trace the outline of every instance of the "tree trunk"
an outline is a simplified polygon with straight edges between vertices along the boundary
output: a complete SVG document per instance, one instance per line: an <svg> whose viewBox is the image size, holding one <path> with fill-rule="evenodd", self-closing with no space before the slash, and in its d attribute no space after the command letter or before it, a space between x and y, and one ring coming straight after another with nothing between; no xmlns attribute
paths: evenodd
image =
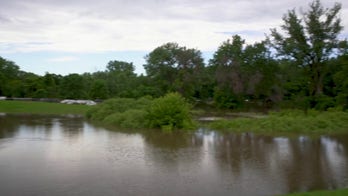
<svg viewBox="0 0 348 196"><path fill-rule="evenodd" d="M319 64L311 66L312 70L311 69L312 75L311 80L312 78L311 85L311 96L318 96L323 94L323 83L324 73L322 73L321 65L317 65Z"/></svg>

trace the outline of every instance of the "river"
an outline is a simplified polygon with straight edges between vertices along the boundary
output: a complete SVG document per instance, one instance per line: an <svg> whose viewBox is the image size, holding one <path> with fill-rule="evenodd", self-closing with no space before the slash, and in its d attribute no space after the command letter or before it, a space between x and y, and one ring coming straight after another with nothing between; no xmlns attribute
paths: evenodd
<svg viewBox="0 0 348 196"><path fill-rule="evenodd" d="M213 130L198 129L197 131L188 133L162 133L158 131L128 131L102 127L94 125L77 116L12 115L6 114L0 114L0 194L8 196L45 195L178 195L275 195L293 192L326 189L344 188L348 186L348 135L310 137L301 135L288 137L265 136L248 133L238 134L217 132Z"/></svg>

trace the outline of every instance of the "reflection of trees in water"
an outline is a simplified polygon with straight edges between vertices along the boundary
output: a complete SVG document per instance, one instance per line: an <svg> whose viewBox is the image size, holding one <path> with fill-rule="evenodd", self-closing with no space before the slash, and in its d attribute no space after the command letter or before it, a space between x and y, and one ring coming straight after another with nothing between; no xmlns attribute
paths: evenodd
<svg viewBox="0 0 348 196"><path fill-rule="evenodd" d="M50 130L52 126L52 122L51 119L43 115L36 115L12 114L8 114L0 117L0 125L1 123L0 132L0 138L3 137L13 137L19 131L24 129L29 128L34 131Z"/></svg>
<svg viewBox="0 0 348 196"><path fill-rule="evenodd" d="M22 115L16 118L20 118L19 119L18 123L20 123L20 129L19 131L23 130L27 131L23 134L27 134L30 129L31 135L30 133L31 137L37 137L50 138L51 136L52 128L57 117L56 116L44 115Z"/></svg>
<svg viewBox="0 0 348 196"><path fill-rule="evenodd" d="M17 114L9 115L9 114L4 116L0 116L0 138L7 137L12 137L21 130L29 130L34 133L41 137L49 138L52 134L52 130L55 129L62 133L64 137L69 138L76 138L82 132L84 123L83 118L79 117L53 116L55 115L23 115Z"/></svg>
<svg viewBox="0 0 348 196"><path fill-rule="evenodd" d="M168 149L173 150L178 150L182 148L185 148L194 146L198 146L202 145L202 138L198 138L195 134L183 132L175 132L167 133L156 130L150 130L148 131L143 133L143 136L146 142L151 145L155 147Z"/></svg>
<svg viewBox="0 0 348 196"><path fill-rule="evenodd" d="M172 169L176 170L180 168L183 170L189 170L193 162L197 162L198 159L199 161L201 156L200 148L202 145L202 138L197 135L193 133L181 132L165 133L158 131L151 130L143 133L142 135L147 145L145 147L145 151L147 159L153 163L156 168L167 170L165 169Z"/></svg>
<svg viewBox="0 0 348 196"><path fill-rule="evenodd" d="M327 137L335 143L334 148L338 154L342 155L347 161L348 163L348 136L346 135L339 135L337 136L329 136Z"/></svg>
<svg viewBox="0 0 348 196"><path fill-rule="evenodd" d="M334 149L332 146L339 146L343 145L334 140L329 140L325 137L312 139L308 138L303 139L299 138L289 140L289 149L290 155L289 160L282 162L285 178L287 181L288 190L291 192L300 190L303 191L330 188L336 188L340 187L342 182L347 178L347 163L348 165L347 156ZM344 174L344 176L337 176L336 173ZM342 161L340 165L336 165L337 161ZM348 151L348 146L346 146L344 151Z"/></svg>
<svg viewBox="0 0 348 196"><path fill-rule="evenodd" d="M83 132L84 123L83 118L79 117L74 117L74 116L72 117L63 117L59 118L59 127L60 131L63 135L64 138L69 138L69 140L78 140Z"/></svg>
<svg viewBox="0 0 348 196"><path fill-rule="evenodd" d="M242 170L242 167L246 166L250 167L259 168L259 165L263 165L267 163L269 158L268 153L274 148L274 144L272 142L272 137L263 137L255 136L251 134L246 133L244 134L234 134L216 135L214 141L214 147L216 155L215 155L220 168L224 170L231 171L235 175L239 175Z"/></svg>
<svg viewBox="0 0 348 196"><path fill-rule="evenodd" d="M216 135L214 141L214 149L216 154L216 158L222 172L231 171L233 175L240 176L243 169L253 171L258 171L262 170L265 180L274 179L278 178L285 182L289 192L306 190L310 190L328 188L336 188L342 185L342 181L347 178L348 136L331 139L330 137L330 141L326 141L320 138L312 139L306 137L290 138L277 138L253 135L251 134L228 134L224 135ZM337 169L336 160L331 159L340 159L341 163ZM337 173L344 173L338 180Z"/></svg>
<svg viewBox="0 0 348 196"><path fill-rule="evenodd" d="M0 116L0 138L13 137L15 134L17 130L19 125L18 120L16 122L13 117L6 115L2 116Z"/></svg>
<svg viewBox="0 0 348 196"><path fill-rule="evenodd" d="M289 142L289 150L291 155L288 161L282 163L284 170L285 178L288 184L288 188L290 192L298 190L305 191L304 188L305 186L307 190L319 189L325 187L327 178L331 176L327 174L329 167L327 157L323 154L322 149L322 145L319 139L312 139L314 140L307 139L300 141L292 138Z"/></svg>

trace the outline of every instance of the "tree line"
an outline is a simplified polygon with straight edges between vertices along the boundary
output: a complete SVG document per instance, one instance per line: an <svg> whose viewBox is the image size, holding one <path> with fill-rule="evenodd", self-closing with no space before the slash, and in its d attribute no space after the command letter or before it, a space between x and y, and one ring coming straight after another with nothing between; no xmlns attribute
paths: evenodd
<svg viewBox="0 0 348 196"><path fill-rule="evenodd" d="M343 29L339 15L342 5L336 2L332 8L324 8L319 0L311 2L307 11L299 15L295 9L288 11L283 17L283 25L278 29L272 29L263 41L248 45L241 36L235 35L221 44L208 63L204 62L201 51L174 43L166 43L156 48L145 57L146 62L144 66L147 75L137 75L134 71L134 63L114 60L108 63L105 70L92 73L76 74L71 74L64 76L48 73L42 76L27 72L21 71L15 63L0 57L0 96L16 97L79 99L106 99L115 97L128 98L138 98L149 95L153 97L160 97L169 92L178 92L188 100L210 104L220 108L236 109L250 107L296 107L324 109L337 106L348 108L348 45L346 40L339 37Z"/></svg>

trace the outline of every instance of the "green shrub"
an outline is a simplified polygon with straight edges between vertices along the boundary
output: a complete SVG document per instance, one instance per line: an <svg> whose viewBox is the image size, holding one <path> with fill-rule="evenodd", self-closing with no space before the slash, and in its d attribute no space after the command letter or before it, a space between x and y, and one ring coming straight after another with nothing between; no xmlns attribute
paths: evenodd
<svg viewBox="0 0 348 196"><path fill-rule="evenodd" d="M145 107L151 103L151 97L142 97L144 98L137 99L123 98L119 98L109 99L98 105L90 110L86 114L86 118L96 121L104 122L108 124L118 125L125 128L139 128L140 124L144 124L143 122L139 122L144 120ZM126 124L132 125L127 127Z"/></svg>
<svg viewBox="0 0 348 196"><path fill-rule="evenodd" d="M168 131L175 128L182 129L188 129L193 127L193 123L189 114L190 106L178 93L170 93L163 97L153 100L149 97L145 97L138 99L120 98L107 100L87 112L86 117L92 120L99 121L109 125L115 125L124 128L160 128L164 131Z"/></svg>
<svg viewBox="0 0 348 196"><path fill-rule="evenodd" d="M123 128L144 128L146 125L145 116L146 112L143 110L135 109L131 109L121 113L115 113L108 116L103 120L104 123L112 125L116 125Z"/></svg>
<svg viewBox="0 0 348 196"><path fill-rule="evenodd" d="M329 109L327 108L333 107L335 106L335 102L334 98L324 95L319 96L315 97L314 101L315 103L315 109L323 111Z"/></svg>
<svg viewBox="0 0 348 196"><path fill-rule="evenodd" d="M163 130L171 130L175 128L182 129L190 129L193 127L193 123L191 117L189 113L191 106L186 102L184 98L177 93L170 93L162 97L154 100L150 106L147 109L146 119L150 128L160 128Z"/></svg>

